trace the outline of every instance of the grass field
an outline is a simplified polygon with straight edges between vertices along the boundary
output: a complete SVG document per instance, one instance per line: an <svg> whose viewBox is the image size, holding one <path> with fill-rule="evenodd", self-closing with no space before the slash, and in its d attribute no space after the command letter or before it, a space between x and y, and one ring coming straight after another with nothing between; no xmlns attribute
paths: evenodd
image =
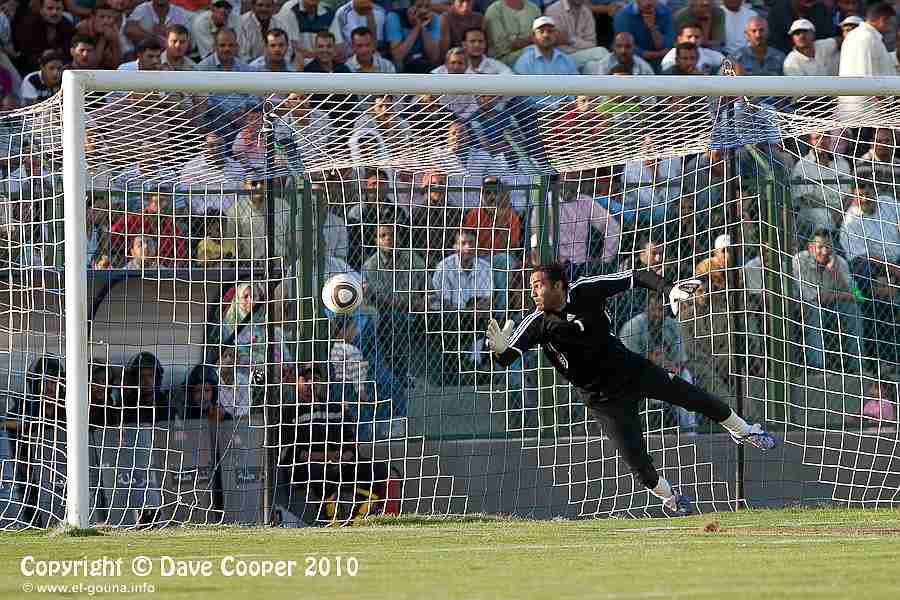
<svg viewBox="0 0 900 600"><path fill-rule="evenodd" d="M712 598L868 599L900 597L900 510L791 509L749 511L674 519L547 521L477 518L431 521L408 518L343 529L178 528L139 532L106 532L95 538L33 532L0 534L0 598L89 597L85 589L79 595L37 586L84 583L107 587L93 597L277 600L292 598L329 599L477 599ZM35 560L94 559L104 556L124 559L120 577L26 577L20 572L23 556L33 556ZM242 560L295 560L297 564L292 577L223 576L219 570L224 556L235 556ZM211 560L212 576L161 576L162 555L186 561ZM329 557L330 575L306 576L308 557ZM138 555L150 556L153 574L142 579L131 572L132 560ZM109 586L152 583L155 592L126 593ZM355 577L346 575L350 555L359 563ZM335 575L339 555L344 573Z"/></svg>

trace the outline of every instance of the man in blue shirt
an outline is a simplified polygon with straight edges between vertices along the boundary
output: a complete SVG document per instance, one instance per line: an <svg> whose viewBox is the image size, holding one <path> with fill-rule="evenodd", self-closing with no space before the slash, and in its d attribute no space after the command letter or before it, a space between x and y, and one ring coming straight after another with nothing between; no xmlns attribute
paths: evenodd
<svg viewBox="0 0 900 600"><path fill-rule="evenodd" d="M768 45L769 33L767 21L759 17L753 17L748 21L745 31L748 44L740 48L731 56L732 60L743 68L742 74L755 76L759 75L774 76L783 76L783 64L786 57L784 53Z"/></svg>
<svg viewBox="0 0 900 600"><path fill-rule="evenodd" d="M658 4L656 0L633 0L630 4L616 14L614 20L614 29L616 33L625 32L631 33L634 38L636 47L636 54L648 62L656 72L660 72L660 64L662 59L673 47L675 34L673 23L672 12L667 6Z"/></svg>
<svg viewBox="0 0 900 600"><path fill-rule="evenodd" d="M532 28L532 35L535 43L528 47L516 61L513 67L513 71L518 74L535 75L577 75L578 71L575 62L566 54L555 48L558 37L555 22L551 17L541 16L534 20Z"/></svg>

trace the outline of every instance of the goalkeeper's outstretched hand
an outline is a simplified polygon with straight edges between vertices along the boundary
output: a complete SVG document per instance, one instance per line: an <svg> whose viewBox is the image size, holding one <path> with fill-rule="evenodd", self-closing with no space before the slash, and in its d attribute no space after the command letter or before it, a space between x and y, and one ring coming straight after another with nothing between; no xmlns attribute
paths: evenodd
<svg viewBox="0 0 900 600"><path fill-rule="evenodd" d="M680 302L690 299L696 291L702 284L701 280L694 279L676 282L669 293L670 306L673 313L677 318L679 312Z"/></svg>
<svg viewBox="0 0 900 600"><path fill-rule="evenodd" d="M499 355L509 348L511 337L515 327L513 321L507 319L502 329L496 319L491 319L488 325L486 334L488 346Z"/></svg>

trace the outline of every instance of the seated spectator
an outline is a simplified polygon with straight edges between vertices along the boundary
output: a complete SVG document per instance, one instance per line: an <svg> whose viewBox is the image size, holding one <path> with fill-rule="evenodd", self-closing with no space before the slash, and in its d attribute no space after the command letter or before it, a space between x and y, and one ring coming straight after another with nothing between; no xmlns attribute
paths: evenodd
<svg viewBox="0 0 900 600"><path fill-rule="evenodd" d="M422 182L421 199L412 209L412 247L422 252L430 269L435 267L438 263L453 246L456 233L462 225L463 219L462 209L448 205L447 178L444 174L432 173L424 175Z"/></svg>
<svg viewBox="0 0 900 600"><path fill-rule="evenodd" d="M191 47L191 35L189 30L182 25L172 25L167 28L166 49L161 55L161 64L165 69L177 71L191 71L196 69L197 62L186 56Z"/></svg>
<svg viewBox="0 0 900 600"><path fill-rule="evenodd" d="M798 216L801 227L808 226L810 232L822 228L835 232L843 216L843 199L849 195L853 174L849 162L843 156L834 154L835 145L840 141L840 129L829 132L821 133L817 132L809 135L810 152L798 161L793 169L792 178L795 182L791 189L795 202L800 199L803 203Z"/></svg>
<svg viewBox="0 0 900 600"><path fill-rule="evenodd" d="M295 65L288 61L287 58L289 47L287 34L282 29L272 28L265 35L265 45L263 55L250 62L249 66L259 71L274 72L292 72L297 70Z"/></svg>
<svg viewBox="0 0 900 600"><path fill-rule="evenodd" d="M510 66L514 65L523 52L533 43L532 34L533 24L537 18L541 16L541 11L536 5L526 0L499 0L492 3L485 12L484 25L488 40L488 48L491 56Z"/></svg>
<svg viewBox="0 0 900 600"><path fill-rule="evenodd" d="M75 28L71 21L64 17L64 5L62 0L41 0L39 12L27 14L17 22L14 31L14 46L20 52L17 63L21 73L30 73L41 67L41 62L45 52L51 50L62 56L66 55L71 45L71 39L75 32Z"/></svg>
<svg viewBox="0 0 900 600"><path fill-rule="evenodd" d="M733 55L740 47L746 45L746 38L745 33L748 23L751 18L759 16L757 12L750 6L750 3L743 0L722 0L721 4L721 8L725 16L725 27L723 52L729 56Z"/></svg>
<svg viewBox="0 0 900 600"><path fill-rule="evenodd" d="M26 391L24 403L11 407L10 415L20 419L21 434L26 438L43 437L42 425L52 425L63 426L66 422L65 399L65 385L66 373L59 358L44 353L29 366L26 377Z"/></svg>
<svg viewBox="0 0 900 600"><path fill-rule="evenodd" d="M390 95L375 95L365 112L357 118L354 127L354 134L366 129L373 130L383 142L390 156L389 146L404 147L411 142L410 133L410 126L403 116L401 110L400 98Z"/></svg>
<svg viewBox="0 0 900 600"><path fill-rule="evenodd" d="M467 32L471 30L481 31L484 38L484 15L480 12L474 10L474 0L451 0L440 24L440 51L445 52L452 47L463 46ZM482 47L482 55L486 48Z"/></svg>
<svg viewBox="0 0 900 600"><path fill-rule="evenodd" d="M155 39L148 40L139 42L135 45L136 59L122 64L118 66L118 70L137 71L156 71L160 70L161 62L161 57L164 47Z"/></svg>
<svg viewBox="0 0 900 600"><path fill-rule="evenodd" d="M897 137L893 129L880 128L875 131L874 138L870 147L854 164L856 177L864 182L874 184L876 192L880 194L896 194L894 187L900 179L900 152L897 152Z"/></svg>
<svg viewBox="0 0 900 600"><path fill-rule="evenodd" d="M318 33L327 31L334 19L334 11L329 2L322 2L318 0L290 0L284 3L272 21L273 27L280 28L286 32L289 42L289 50L293 53L295 66L298 71L302 71L305 65L318 55L316 39Z"/></svg>
<svg viewBox="0 0 900 600"><path fill-rule="evenodd" d="M469 118L467 122L474 137L473 142L482 149L488 151L506 142L507 136L523 146L527 143L520 129L517 121L510 111L506 109L505 98L491 95L481 95L476 97L477 109ZM564 135L558 141L566 141Z"/></svg>
<svg viewBox="0 0 900 600"><path fill-rule="evenodd" d="M40 70L30 73L23 78L20 94L23 105L27 105L42 101L51 97L60 90L64 60L63 56L58 50L45 50L40 57Z"/></svg>
<svg viewBox="0 0 900 600"><path fill-rule="evenodd" d="M77 33L91 37L95 40L95 49L97 57L97 64L96 68L112 70L117 68L123 61L123 51L120 39L120 29L121 13L110 5L107 0L98 0L92 10L90 18L81 20L76 27Z"/></svg>
<svg viewBox="0 0 900 600"><path fill-rule="evenodd" d="M125 425L150 424L162 421L166 421L170 418L168 395L163 393L162 388L164 370L160 362L152 352L143 351L132 357L127 364L123 376L122 415L121 421Z"/></svg>
<svg viewBox="0 0 900 600"><path fill-rule="evenodd" d="M358 29L366 29L371 35L371 41L372 53L384 46L385 38L386 10L371 0L351 0L336 9L334 17L329 30L334 36L335 41L338 46L338 57L346 57L353 44L353 34ZM374 22L374 30L370 29Z"/></svg>
<svg viewBox="0 0 900 600"><path fill-rule="evenodd" d="M227 153L224 140L220 134L212 131L206 134L204 144L196 155L188 161L178 176L177 188L179 192L187 193L192 212L196 214L204 214L210 211L222 214L235 202L235 192L241 187L245 177L243 167Z"/></svg>
<svg viewBox="0 0 900 600"><path fill-rule="evenodd" d="M763 19L756 16L748 20L745 32L748 45L741 47L729 57L743 69L742 74L747 75L759 75L778 76L783 75L783 65L786 57L782 51L768 45L768 23Z"/></svg>
<svg viewBox="0 0 900 600"><path fill-rule="evenodd" d="M263 114L261 105L253 105L242 117L242 127L238 133L232 146L231 154L241 165L248 178L262 177L266 170L266 154L265 139L262 133Z"/></svg>
<svg viewBox="0 0 900 600"><path fill-rule="evenodd" d="M286 148L287 161L291 164L297 163L308 166L321 159L321 155L329 148L334 132L329 115L321 110L312 108L309 95L291 92L276 109L277 118L274 124L274 132L279 145Z"/></svg>
<svg viewBox="0 0 900 600"><path fill-rule="evenodd" d="M405 210L399 208L390 193L391 178L385 171L374 171L366 179L361 202L349 210L347 217L349 236L349 245L348 260L355 269L359 268L371 250L376 247L377 229L378 224L398 225L405 231L410 225L409 217ZM406 246L402 239L400 246Z"/></svg>
<svg viewBox="0 0 900 600"><path fill-rule="evenodd" d="M647 210L642 211L641 218L648 216L656 218L665 213L668 203L680 195L683 170L683 159L679 157L664 159L655 157L642 160L633 160L626 163L622 176L623 196L623 203L626 209L637 209L640 213L642 209L652 209L653 214L649 215Z"/></svg>
<svg viewBox="0 0 900 600"><path fill-rule="evenodd" d="M561 0L548 6L546 10L546 16L552 18L557 27L557 48L574 60L579 72L583 69L587 63L594 61L605 61L609 56L609 51L605 48L598 46L596 29L594 17L589 0Z"/></svg>
<svg viewBox="0 0 900 600"><path fill-rule="evenodd" d="M476 236L471 230L460 229L455 232L454 252L438 264L432 277L430 308L433 310L443 311L490 310L493 291L493 278L490 263L478 257L476 251Z"/></svg>
<svg viewBox="0 0 900 600"><path fill-rule="evenodd" d="M577 75L578 71L575 61L557 48L558 31L552 17L545 16L535 19L533 26L533 34L534 44L523 50L513 66L514 72L518 74L535 75Z"/></svg>
<svg viewBox="0 0 900 600"><path fill-rule="evenodd" d="M614 28L617 33L626 32L632 35L637 49L636 53L650 64L655 71L660 71L661 60L674 45L674 32L672 16L672 12L666 5L658 3L657 0L634 0L614 16Z"/></svg>
<svg viewBox="0 0 900 600"><path fill-rule="evenodd" d="M467 63L466 73L487 74L494 74L501 75L512 74L512 70L508 66L502 62L486 55L487 49L487 44L485 32L481 29L477 28L471 28L464 31L463 35L462 46L465 52ZM462 0L468 2L471 0Z"/></svg>
<svg viewBox="0 0 900 600"><path fill-rule="evenodd" d="M383 318L394 312L404 313L423 312L425 308L426 275L427 271L425 262L417 251L401 248L396 243L395 231L398 225L385 223L377 226L376 250L363 264L361 274L368 285L367 294Z"/></svg>
<svg viewBox="0 0 900 600"><path fill-rule="evenodd" d="M347 73L351 72L345 64L337 59L335 35L328 31L322 31L315 34L316 51L315 58L304 67L304 72L343 73Z"/></svg>
<svg viewBox="0 0 900 600"><path fill-rule="evenodd" d="M677 31L687 24L692 23L699 25L703 42L696 42L704 48L720 49L725 45L726 19L725 12L719 7L713 5L713 0L689 0L688 5L673 14L674 27Z"/></svg>
<svg viewBox="0 0 900 600"><path fill-rule="evenodd" d="M126 270L143 271L141 270L159 268L159 263L157 257L156 241L151 236L145 235L133 235L130 239L127 255L130 259L123 267Z"/></svg>
<svg viewBox="0 0 900 600"><path fill-rule="evenodd" d="M110 230L110 259L114 266L122 264L127 251L131 246L131 237L138 235L148 235L158 240L158 253L160 264L167 268L175 266L176 261L187 258L188 254L187 240L179 234L176 228L171 205L167 198L163 198L157 195L148 195L146 204L140 213L127 212L114 223Z"/></svg>
<svg viewBox="0 0 900 600"><path fill-rule="evenodd" d="M793 48L786 57L783 66L784 75L803 76L837 76L840 59L840 48L843 40L841 36L817 40L814 25L806 19L799 19L792 24L789 33L793 42Z"/></svg>
<svg viewBox="0 0 900 600"><path fill-rule="evenodd" d="M183 406L176 407L183 419L207 419L211 422L220 422L233 418L219 402L219 379L215 369L203 364L193 367L185 381L185 396Z"/></svg>
<svg viewBox="0 0 900 600"><path fill-rule="evenodd" d="M442 16L432 12L429 0L413 0L408 7L389 12L386 17L385 36L394 64L398 66L402 72L417 73L427 73L439 63L441 54L440 43Z"/></svg>
<svg viewBox="0 0 900 600"><path fill-rule="evenodd" d="M236 0L212 0L207 10L196 13L192 20L190 27L191 34L197 46L197 54L202 60L216 51L216 37L220 30L227 29L237 32L241 26L239 7L241 3ZM232 2L236 3L235 10L232 9Z"/></svg>
<svg viewBox="0 0 900 600"><path fill-rule="evenodd" d="M888 270L892 275L900 273L900 220L895 199L891 196L879 195L876 201L874 191L870 185L854 187L851 191L850 202L840 228L840 244L854 274L859 278L872 279L868 274L872 265L880 265Z"/></svg>
<svg viewBox="0 0 900 600"><path fill-rule="evenodd" d="M259 266L268 258L267 249L266 218L267 205L263 180L256 180L244 182L244 193L225 211L226 233L226 239L236 239L238 259L249 266Z"/></svg>
<svg viewBox="0 0 900 600"><path fill-rule="evenodd" d="M237 58L239 48L235 31L227 28L222 28L215 35L215 51L197 64L196 70L205 71L244 72L254 72L253 68ZM226 123L255 103L256 99L252 96L238 93L214 94L205 99L209 109L204 116L211 127L216 126L223 118Z"/></svg>
<svg viewBox="0 0 900 600"><path fill-rule="evenodd" d="M438 100L461 120L469 120L478 109L477 101L473 95L442 94ZM467 70L465 50L456 46L447 51L444 64L432 70L433 74L465 74Z"/></svg>
<svg viewBox="0 0 900 600"><path fill-rule="evenodd" d="M793 28L792 24L801 19L811 22L813 29L819 39L832 38L836 33L831 12L833 10L829 4L828 8L818 0L791 0L772 4L767 19L772 31L771 42L772 46L783 52L788 52L793 44L791 32Z"/></svg>
<svg viewBox="0 0 900 600"><path fill-rule="evenodd" d="M678 75L682 76L695 75L707 75L712 74L699 66L699 52L700 48L695 44L688 42L681 42L675 47L676 56L674 65L662 71L662 75Z"/></svg>
<svg viewBox="0 0 900 600"><path fill-rule="evenodd" d="M823 331L839 332L842 338L834 347L843 349L858 360L860 354L859 337L862 332L859 310L854 293L855 285L847 261L833 253L830 233L824 229L819 229L813 235L806 249L795 255L793 259L793 274L798 283L800 295L803 302L801 306L806 363L811 368L821 369L825 367ZM843 363L848 370L859 372L858 362L854 368L852 361Z"/></svg>
<svg viewBox="0 0 900 600"><path fill-rule="evenodd" d="M122 405L121 392L121 368L106 364L97 364L92 361L90 377L89 421L92 427L100 427L117 426L121 424L121 409Z"/></svg>
<svg viewBox="0 0 900 600"><path fill-rule="evenodd" d="M232 267L238 255L235 239L224 239L222 217L216 214L207 214L203 219L202 238L197 245L194 255L197 266L202 268L209 267Z"/></svg>
<svg viewBox="0 0 900 600"><path fill-rule="evenodd" d="M4 9L0 9L0 70L4 70L9 73L11 79L12 89L10 93L15 95L21 87L22 78L18 68L11 62L20 58L20 54L16 49L13 43L13 34L11 24L16 8L16 3L9 0L6 1Z"/></svg>
<svg viewBox="0 0 900 600"><path fill-rule="evenodd" d="M663 72L675 66L677 45L684 43L690 43L696 45L699 53L697 67L702 71L710 73L717 73L725 57L719 52L704 46L705 40L702 27L698 23L690 22L679 26L678 33L675 41L676 47L669 51L662 59L661 68Z"/></svg>
<svg viewBox="0 0 900 600"><path fill-rule="evenodd" d="M375 40L370 30L366 27L360 27L352 31L351 38L352 56L345 62L345 66L352 72L373 73L395 73L396 69L392 63L379 55L376 51ZM363 0L369 2L372 0Z"/></svg>
<svg viewBox="0 0 900 600"><path fill-rule="evenodd" d="M171 4L170 0L148 0L137 5L127 18L124 29L126 35L135 45L154 40L163 47L166 43L167 27L173 25L190 26L191 14L179 6Z"/></svg>
<svg viewBox="0 0 900 600"><path fill-rule="evenodd" d="M604 61L588 63L585 67L585 74L602 75L613 74L613 69L619 66L623 67L625 73L633 75L655 75L653 67L641 57L634 54L635 47L634 36L627 32L620 32L615 35L613 43L613 54Z"/></svg>
<svg viewBox="0 0 900 600"><path fill-rule="evenodd" d="M274 9L274 0L252 0L251 10L243 13L240 19L241 23L238 32L239 58L246 63L250 63L263 55L266 47L266 33L273 27L272 20Z"/></svg>
<svg viewBox="0 0 900 600"><path fill-rule="evenodd" d="M216 410L216 417L221 412L223 420L236 420L247 418L253 405L254 388L251 384L251 370L245 365L239 364L235 348L228 347L221 350L221 354L217 362L217 378L219 382L219 392L218 405L221 410Z"/></svg>
<svg viewBox="0 0 900 600"><path fill-rule="evenodd" d="M849 16L841 20L839 24L841 32L841 39L846 40L850 32L855 29L864 22L862 18L858 16Z"/></svg>
<svg viewBox="0 0 900 600"><path fill-rule="evenodd" d="M168 165L160 164L160 159L168 150L166 142L152 137L147 137L140 143L137 158L127 169L120 173L115 174L109 181L110 198L117 205L125 205L129 210L139 211L143 208L146 193L171 193L175 172Z"/></svg>

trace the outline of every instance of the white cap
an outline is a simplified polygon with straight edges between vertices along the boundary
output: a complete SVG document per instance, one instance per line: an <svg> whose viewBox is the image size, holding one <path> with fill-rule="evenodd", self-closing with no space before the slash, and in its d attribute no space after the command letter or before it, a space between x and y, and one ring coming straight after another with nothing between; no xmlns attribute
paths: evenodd
<svg viewBox="0 0 900 600"><path fill-rule="evenodd" d="M715 239L714 246L715 250L721 250L729 247L733 244L730 236L726 234L721 234Z"/></svg>
<svg viewBox="0 0 900 600"><path fill-rule="evenodd" d="M806 19L796 19L791 25L789 29L789 36L796 32L806 30L815 32L815 28L814 24L810 21Z"/></svg>
<svg viewBox="0 0 900 600"><path fill-rule="evenodd" d="M839 25L842 26L849 25L858 26L863 23L863 19L858 16L853 15L847 17L841 21Z"/></svg>
<svg viewBox="0 0 900 600"><path fill-rule="evenodd" d="M542 16L535 19L532 26L532 30L535 31L544 26L549 26L556 27L556 24L552 17L548 16Z"/></svg>

